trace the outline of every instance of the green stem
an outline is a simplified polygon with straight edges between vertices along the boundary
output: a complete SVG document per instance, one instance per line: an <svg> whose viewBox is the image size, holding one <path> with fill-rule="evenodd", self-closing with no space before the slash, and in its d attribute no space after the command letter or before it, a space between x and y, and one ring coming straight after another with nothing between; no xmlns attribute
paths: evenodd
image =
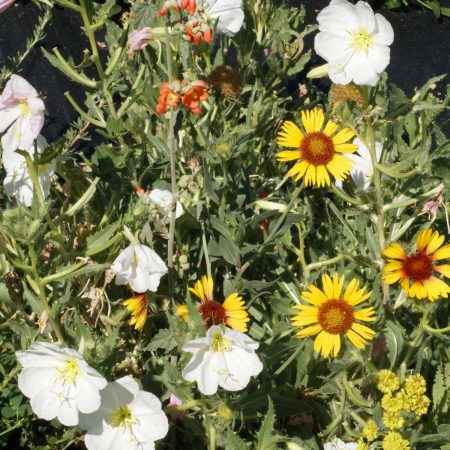
<svg viewBox="0 0 450 450"><path fill-rule="evenodd" d="M45 287L42 283L41 279L37 270L37 260L35 251L33 245L29 244L28 248L29 250L29 255L31 262L31 272L38 290L39 298L42 307L46 312L53 329L56 334L58 339L58 343L64 344L65 340L58 322L55 318L52 310L49 305L45 291Z"/></svg>
<svg viewBox="0 0 450 450"><path fill-rule="evenodd" d="M450 326L443 328L433 328L429 326L426 324L423 325L424 330L432 334L438 334L450 332Z"/></svg>
<svg viewBox="0 0 450 450"><path fill-rule="evenodd" d="M333 192L335 194L340 198L345 201L353 205L364 205L368 202L358 199L349 196L344 192L336 187L335 184L331 183L330 188Z"/></svg>
<svg viewBox="0 0 450 450"><path fill-rule="evenodd" d="M176 204L178 193L176 174L176 145L174 133L176 114L175 110L171 108L170 112L168 136L168 141L170 156L170 165L171 187L172 196L174 204ZM176 217L175 206L170 215L169 235L168 244L168 261L169 275L168 279L169 283L169 297L172 303L174 302L174 284L173 261ZM171 81L173 77L172 66L172 54L170 34L167 27L165 27L166 45L166 55L169 81Z"/></svg>
<svg viewBox="0 0 450 450"><path fill-rule="evenodd" d="M340 406L338 415L337 416L326 429L322 433L324 437L326 437L332 433L342 421L343 416L343 412L345 407L346 391L344 386L341 386Z"/></svg>
<svg viewBox="0 0 450 450"><path fill-rule="evenodd" d="M368 149L370 153L373 169L373 178L374 182L376 199L375 202L375 208L377 215L376 227L378 236L379 246L379 253L378 257L381 262L381 271L384 264L382 253L386 245L384 224L385 220L384 211L383 192L381 178L382 173L379 169L376 153L376 143L375 130L371 121L370 118L366 118L366 123L367 139ZM383 294L383 302L387 303L389 299L389 285L383 282L381 283ZM367 108L369 101L369 94L368 87L364 85L363 89L364 107Z"/></svg>
<svg viewBox="0 0 450 450"><path fill-rule="evenodd" d="M202 233L202 242L204 253L207 270L207 273L208 277L212 278L211 265L210 259L209 256L208 247L206 237L206 233L205 226L203 221L201 221Z"/></svg>

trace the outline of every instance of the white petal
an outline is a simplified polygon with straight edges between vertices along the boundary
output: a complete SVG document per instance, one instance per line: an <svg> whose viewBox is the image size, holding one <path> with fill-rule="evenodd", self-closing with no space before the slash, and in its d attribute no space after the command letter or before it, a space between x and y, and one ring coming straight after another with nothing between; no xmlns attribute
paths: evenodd
<svg viewBox="0 0 450 450"><path fill-rule="evenodd" d="M374 14L372 9L369 4L363 1L359 1L355 6L355 12L358 17L360 23L363 31L369 34L372 34L376 27L376 23Z"/></svg>
<svg viewBox="0 0 450 450"><path fill-rule="evenodd" d="M76 398L77 406L78 410L86 414L94 412L98 410L100 406L101 400L99 390L91 380L91 379L83 374L77 377L76 384Z"/></svg>
<svg viewBox="0 0 450 450"><path fill-rule="evenodd" d="M380 74L386 68L389 63L390 59L390 51L389 47L375 44L371 46L368 50L368 57L371 65L376 73Z"/></svg>
<svg viewBox="0 0 450 450"><path fill-rule="evenodd" d="M146 437L146 441L155 441L164 438L168 431L168 421L166 416L161 409L161 403L157 397L148 392L141 391L130 406L131 411L133 416L138 417L140 426L134 426L133 430Z"/></svg>
<svg viewBox="0 0 450 450"><path fill-rule="evenodd" d="M314 47L316 53L327 61L330 61L345 58L348 53L349 48L348 41L348 36L342 37L331 34L327 32L320 32L315 36Z"/></svg>
<svg viewBox="0 0 450 450"><path fill-rule="evenodd" d="M0 109L0 133L2 133L16 120L20 117L23 111L22 106L18 103L14 103L10 105L6 105Z"/></svg>
<svg viewBox="0 0 450 450"><path fill-rule="evenodd" d="M55 418L58 414L60 410L60 400L49 390L43 390L30 399L30 404L34 413L40 418L47 420L51 420Z"/></svg>
<svg viewBox="0 0 450 450"><path fill-rule="evenodd" d="M18 385L20 390L26 397L31 398L35 396L40 392L44 390L48 390L50 385L51 385L51 381L55 374L55 368L51 367L29 367L22 370L18 377Z"/></svg>
<svg viewBox="0 0 450 450"><path fill-rule="evenodd" d="M352 56L348 62L345 67L345 71L348 76L355 84L360 85L365 85L374 86L377 82L379 78L378 74L373 67L370 61L366 55L360 52L357 52Z"/></svg>
<svg viewBox="0 0 450 450"><path fill-rule="evenodd" d="M377 25L377 32L374 36L374 42L378 44L387 45L391 45L394 39L394 32L392 27L390 23L381 15L377 13L375 14L375 18Z"/></svg>

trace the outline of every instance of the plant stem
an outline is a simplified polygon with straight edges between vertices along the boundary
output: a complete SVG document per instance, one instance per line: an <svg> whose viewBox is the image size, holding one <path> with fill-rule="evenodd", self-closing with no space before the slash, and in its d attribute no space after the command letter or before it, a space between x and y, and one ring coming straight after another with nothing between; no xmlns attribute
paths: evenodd
<svg viewBox="0 0 450 450"><path fill-rule="evenodd" d="M377 166L378 164L376 153L376 143L375 130L370 118L367 116L366 121L367 142L373 168L373 177L376 197L375 204L375 208L377 215L376 227L378 236L379 246L379 251L380 269L382 269L384 265L384 261L382 257L382 253L386 245L384 225L385 220L384 211L383 192L381 178L382 173ZM389 299L389 285L382 281L381 283L383 294L383 302L387 303ZM367 111L369 100L369 92L367 86L363 86L364 107Z"/></svg>
<svg viewBox="0 0 450 450"><path fill-rule="evenodd" d="M35 251L33 245L29 244L29 254L31 261L31 272L38 290L39 297L42 307L46 312L53 329L56 334L58 339L58 343L64 344L65 340L58 322L54 317L53 312L48 303L44 285L42 283L41 279L37 270L37 260Z"/></svg>
<svg viewBox="0 0 450 450"><path fill-rule="evenodd" d="M207 270L207 273L208 277L212 278L211 265L206 238L206 233L205 226L203 221L201 221L202 233L202 242L204 253Z"/></svg>
<svg viewBox="0 0 450 450"><path fill-rule="evenodd" d="M173 108L170 112L168 136L168 141L170 157L170 165L171 187L172 197L174 206L170 216L169 236L168 245L168 260L169 275L168 279L169 283L169 297L172 303L174 302L174 284L173 261L174 247L176 214L175 213L176 203L178 194L176 174L176 161L175 163L176 154L174 130L175 126L176 112ZM170 35L167 27L165 27L166 45L166 55L169 81L171 81L173 77L172 66L172 56Z"/></svg>

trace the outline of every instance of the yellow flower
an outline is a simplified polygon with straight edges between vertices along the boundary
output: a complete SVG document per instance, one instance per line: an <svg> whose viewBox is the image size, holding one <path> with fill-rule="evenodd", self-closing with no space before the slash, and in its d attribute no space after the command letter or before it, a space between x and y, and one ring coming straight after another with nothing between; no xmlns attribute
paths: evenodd
<svg viewBox="0 0 450 450"><path fill-rule="evenodd" d="M144 294L138 294L122 302L131 313L131 319L128 321L129 325L134 325L134 328L139 331L144 327L147 317L147 302L146 298Z"/></svg>
<svg viewBox="0 0 450 450"><path fill-rule="evenodd" d="M402 397L397 396L393 397L391 393L388 393L383 396L381 401L381 405L384 410L391 413L396 412L400 412L403 407L404 406Z"/></svg>
<svg viewBox="0 0 450 450"><path fill-rule="evenodd" d="M408 376L405 381L405 389L407 394L410 395L417 395L424 394L426 391L426 382L422 375L418 374L415 374Z"/></svg>
<svg viewBox="0 0 450 450"><path fill-rule="evenodd" d="M358 149L355 144L348 143L354 136L354 132L347 128L343 128L336 134L339 126L332 121L328 121L324 128L324 112L319 108L315 108L311 111L301 111L301 119L304 130L302 130L291 121L284 121L277 137L277 143L284 147L295 148L295 150L287 150L277 153L277 160L283 162L298 161L289 171L288 174L298 180L304 176L305 186L330 186L330 174L335 178L342 181L346 179L352 168L354 162L342 154L347 153L353 153Z"/></svg>
<svg viewBox="0 0 450 450"><path fill-rule="evenodd" d="M402 436L397 432L389 432L383 440L382 445L382 450L410 450L410 446L408 441L402 438Z"/></svg>
<svg viewBox="0 0 450 450"><path fill-rule="evenodd" d="M353 308L366 300L370 297L371 292L367 292L365 287L360 289L358 279L352 279L342 296L345 277L340 278L336 272L331 279L326 273L322 277L322 291L313 284L308 286L308 291L302 292L302 299L315 306L303 305L293 306L300 312L291 319L293 327L311 325L297 332L297 336L301 338L317 335L314 344L314 350L321 353L325 357L330 355L337 356L341 346L341 335L345 334L354 346L361 350L376 333L371 329L356 322L356 320L371 322L375 320L373 306L358 310Z"/></svg>
<svg viewBox="0 0 450 450"><path fill-rule="evenodd" d="M401 415L400 411L386 411L383 415L382 419L384 424L386 428L393 430L396 430L402 428L404 424L404 419Z"/></svg>
<svg viewBox="0 0 450 450"><path fill-rule="evenodd" d="M402 246L396 242L391 243L382 253L389 259L383 270L383 281L389 284L399 283L406 294L413 298L421 299L426 298L432 302L441 297L447 298L450 291L450 286L444 281L434 276L438 273L442 274L445 278L450 278L450 264L434 265L436 261L450 258L450 244L443 245L445 237L438 232L427 229L419 233L416 240L417 251L407 256Z"/></svg>
<svg viewBox="0 0 450 450"><path fill-rule="evenodd" d="M198 309L208 329L213 325L225 323L230 327L236 330L243 332L248 331L247 322L250 320L246 309L245 303L237 293L232 293L221 303L213 299L213 293L214 283L212 278L208 276L204 276L195 283L193 288L189 288L189 291L196 295L201 301L200 305ZM188 313L186 305L177 305L177 312L184 320L188 320Z"/></svg>
<svg viewBox="0 0 450 450"><path fill-rule="evenodd" d="M369 443L373 441L377 438L378 434L378 428L376 423L372 420L368 420L367 424L364 428L363 431L363 435Z"/></svg>
<svg viewBox="0 0 450 450"><path fill-rule="evenodd" d="M379 371L377 383L377 387L380 391L384 393L388 393L396 391L400 386L400 381L397 375L388 369L384 369Z"/></svg>
<svg viewBox="0 0 450 450"><path fill-rule="evenodd" d="M358 445L356 450L369 450L369 446L368 444L364 442L364 440L360 438L359 440L358 438Z"/></svg>

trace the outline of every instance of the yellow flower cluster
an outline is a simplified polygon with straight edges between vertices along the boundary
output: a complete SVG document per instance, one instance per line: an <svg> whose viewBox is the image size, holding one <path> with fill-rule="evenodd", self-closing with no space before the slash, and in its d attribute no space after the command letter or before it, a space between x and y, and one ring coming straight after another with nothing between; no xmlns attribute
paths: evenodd
<svg viewBox="0 0 450 450"><path fill-rule="evenodd" d="M389 370L382 370L379 374L377 385L378 389L384 393L381 403L383 411L383 422L386 427L391 430L399 430L404 424L404 419L402 415L403 410L414 414L420 416L426 413L430 403L430 399L425 395L426 389L426 383L423 377L419 374L411 375L406 378L403 389L400 389L400 381L397 375Z"/></svg>
<svg viewBox="0 0 450 450"><path fill-rule="evenodd" d="M382 450L410 450L410 446L408 441L404 439L398 432L390 431L385 437L382 442Z"/></svg>
<svg viewBox="0 0 450 450"><path fill-rule="evenodd" d="M363 435L365 439L369 442L373 441L377 438L378 434L378 428L374 420L368 420L366 427L364 427L363 431Z"/></svg>

